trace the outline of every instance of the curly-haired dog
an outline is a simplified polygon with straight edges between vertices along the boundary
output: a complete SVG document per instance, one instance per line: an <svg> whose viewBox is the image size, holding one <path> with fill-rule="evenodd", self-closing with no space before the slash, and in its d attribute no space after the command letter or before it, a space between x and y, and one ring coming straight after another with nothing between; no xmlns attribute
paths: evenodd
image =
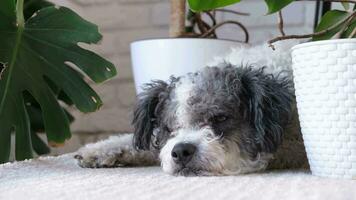
<svg viewBox="0 0 356 200"><path fill-rule="evenodd" d="M76 157L80 166L87 167L143 166L160 164L165 172L176 175L230 175L262 171L268 168L292 168L307 167L307 162L295 107L295 97L290 75L286 76L268 73L262 68L246 66L235 66L224 64L223 66L213 67L207 67L198 72L176 78L172 77L168 82L156 81L146 85L143 92L137 97L137 101L134 111L133 125L135 130L133 134L112 137L107 140L88 145L78 151Z"/></svg>

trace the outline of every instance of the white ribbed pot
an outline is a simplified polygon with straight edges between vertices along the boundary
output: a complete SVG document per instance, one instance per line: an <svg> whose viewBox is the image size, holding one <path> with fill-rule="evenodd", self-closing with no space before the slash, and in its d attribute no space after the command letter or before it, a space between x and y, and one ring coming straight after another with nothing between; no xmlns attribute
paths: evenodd
<svg viewBox="0 0 356 200"><path fill-rule="evenodd" d="M332 40L312 42L296 45L292 50L293 69L296 97L299 116L303 137L312 174L325 177L332 177L352 179L356 179L356 39L339 39L337 40Z"/></svg>
<svg viewBox="0 0 356 200"><path fill-rule="evenodd" d="M216 57L224 56L230 52L231 48L240 46L243 44L229 40L211 39L187 38L168 38L166 39L156 39L136 41L131 44L131 55L133 71L136 89L136 92L139 93L143 84L150 82L152 80L168 80L171 75L180 76L190 72L194 72L204 67Z"/></svg>

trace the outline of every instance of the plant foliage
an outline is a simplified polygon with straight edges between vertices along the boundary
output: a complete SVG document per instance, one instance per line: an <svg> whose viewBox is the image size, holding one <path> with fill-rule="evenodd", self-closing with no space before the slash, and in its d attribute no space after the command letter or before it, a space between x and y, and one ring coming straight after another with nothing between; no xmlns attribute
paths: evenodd
<svg viewBox="0 0 356 200"><path fill-rule="evenodd" d="M355 31L356 25L356 17L351 18L350 17L351 21L345 20L352 15L354 16L356 5L354 5L353 11L349 11L350 7L349 3L342 2L345 11L337 10L332 10L328 12L322 17L320 22L315 31L316 32L325 31L325 33L313 37L313 40L321 40L330 39L336 36L339 36L336 38L345 38L351 37L356 37ZM240 0L188 0L191 9L195 11L199 11L212 10L221 7L234 4L240 2ZM267 6L268 10L267 14L272 14L281 11L284 7L297 0L264 0ZM335 27L332 26L339 23L339 26ZM327 30L331 28L333 30Z"/></svg>
<svg viewBox="0 0 356 200"><path fill-rule="evenodd" d="M329 28L340 21L345 20L349 15L349 13L345 11L337 10L332 10L325 13L315 30L317 32L322 31L328 28ZM343 24L340 24L340 25L334 28L328 32L320 36L315 36L314 35L313 40L322 40L329 39L331 38L343 28Z"/></svg>
<svg viewBox="0 0 356 200"><path fill-rule="evenodd" d="M203 11L215 9L221 7L223 7L234 4L238 2L240 2L240 0L188 0L189 5L192 10L197 11Z"/></svg>
<svg viewBox="0 0 356 200"><path fill-rule="evenodd" d="M59 104L58 99L69 104L73 103L81 112L94 112L103 104L100 98L84 80L83 73L96 83L102 82L116 75L115 67L111 63L94 53L79 47L77 43L97 43L102 37L98 31L97 26L83 19L70 9L62 7L46 6L33 14L27 14L28 20L24 16L24 0L1 0L0 5L0 61L2 65L0 81L0 164L9 160L11 133L15 133L15 154L17 161L32 157L32 151L45 152L47 147L39 138L34 129L43 129L46 133L48 142L53 145L63 144L71 135L69 125L71 117Z"/></svg>

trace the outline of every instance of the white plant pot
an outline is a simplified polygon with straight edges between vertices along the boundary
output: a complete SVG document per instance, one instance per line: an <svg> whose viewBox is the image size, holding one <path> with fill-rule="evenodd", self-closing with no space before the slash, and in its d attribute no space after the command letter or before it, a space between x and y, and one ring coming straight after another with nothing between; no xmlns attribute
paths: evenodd
<svg viewBox="0 0 356 200"><path fill-rule="evenodd" d="M157 39L137 41L131 44L131 56L136 90L138 94L142 89L142 85L151 81L152 80L168 80L171 75L180 76L190 72L194 72L206 66L207 63L212 61L216 56L223 56L230 52L232 47L236 47L241 46L241 43L226 40L208 39L186 38L179 38L175 39Z"/></svg>
<svg viewBox="0 0 356 200"><path fill-rule="evenodd" d="M296 45L292 50L293 70L297 104L303 137L311 170L313 174L318 176L356 179L356 39L339 39L324 41L312 42Z"/></svg>

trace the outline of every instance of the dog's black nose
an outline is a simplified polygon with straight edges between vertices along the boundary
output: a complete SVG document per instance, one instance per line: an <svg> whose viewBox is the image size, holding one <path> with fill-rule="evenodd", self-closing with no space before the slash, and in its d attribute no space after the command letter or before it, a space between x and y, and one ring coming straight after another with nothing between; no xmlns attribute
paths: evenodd
<svg viewBox="0 0 356 200"><path fill-rule="evenodd" d="M171 153L171 155L175 163L184 165L188 163L191 160L197 149L195 145L188 143L180 143L175 145Z"/></svg>

